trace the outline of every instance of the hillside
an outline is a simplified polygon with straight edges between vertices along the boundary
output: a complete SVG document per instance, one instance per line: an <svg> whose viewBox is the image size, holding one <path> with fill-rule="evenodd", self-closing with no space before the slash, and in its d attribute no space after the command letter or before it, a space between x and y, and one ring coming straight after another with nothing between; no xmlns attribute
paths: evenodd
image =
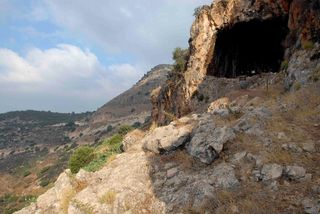
<svg viewBox="0 0 320 214"><path fill-rule="evenodd" d="M0 204L1 213L7 204L5 200L10 200L14 205L21 195L27 195L31 198L46 190L46 187L49 183L54 181L57 177L66 167L70 152L70 148L75 146L71 141L67 135L77 128L76 122L84 120L92 114L90 112L78 114L72 113L57 113L41 111L19 111L0 114L0 179L2 184L0 188L0 197L4 202Z"/></svg>
<svg viewBox="0 0 320 214"><path fill-rule="evenodd" d="M195 14L195 19L190 32L189 47L188 51L181 51L183 57L176 57L173 69L164 85L156 88L152 93L152 126L127 132L113 132L116 123L111 125L110 133L117 133L112 137L100 142L101 131L108 131L107 127L101 128L100 121L112 120L113 115L120 115L123 111L123 118L138 110L133 106L112 106L120 108L119 112L109 113L106 106L96 113L90 121L87 134L99 130L93 135L98 141L86 150L90 151L74 160L80 167L65 170L50 189L29 206L17 212L17 214L42 213L102 213L227 213L242 214L296 213L319 214L320 210L320 24L320 1L296 0L266 1L262 0L215 0L211 5L198 8ZM126 101L131 95L126 93L126 99L121 104L128 105ZM88 158L86 163L81 162L82 158Z"/></svg>
<svg viewBox="0 0 320 214"><path fill-rule="evenodd" d="M145 74L134 86L105 104L95 112L93 114L89 119L88 123L80 128L72 135L73 139L81 144L90 144L99 139L101 139L114 133L120 125L133 125L135 124L139 126L151 121L151 115L152 105L150 99L150 95L153 90L158 87L164 85L167 78L168 72L172 70L172 65L158 65Z"/></svg>
<svg viewBox="0 0 320 214"><path fill-rule="evenodd" d="M24 206L30 202L28 201L19 202L27 197L34 200L34 198L45 191L57 177L67 166L70 154L81 144L91 144L103 139L115 132L122 124L141 126L150 122L151 112L150 92L159 86L164 84L168 73L172 66L168 65L158 65L143 76L134 86L104 105L95 112L90 112L78 114L72 113L60 113L41 111L17 111L0 114L0 179L3 185L0 188L0 213L5 211L9 213Z"/></svg>

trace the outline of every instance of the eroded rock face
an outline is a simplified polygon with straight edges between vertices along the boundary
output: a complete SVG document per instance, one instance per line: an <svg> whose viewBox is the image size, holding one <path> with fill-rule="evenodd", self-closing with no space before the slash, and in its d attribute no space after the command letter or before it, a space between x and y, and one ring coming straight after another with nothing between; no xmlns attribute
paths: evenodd
<svg viewBox="0 0 320 214"><path fill-rule="evenodd" d="M190 36L190 55L186 70L181 74L180 79L173 81L177 84L163 86L153 98L153 119L159 124L165 124L168 119L164 113L169 112L179 117L191 111L191 98L205 78L208 72L209 65L213 63L215 47L218 33L224 29L231 28L238 23L243 23L251 21L262 21L271 20L279 18L287 20L286 24L288 29L287 37L284 42L285 44L285 57L288 62L287 69L288 78L286 82L289 88L293 85L295 81L305 82L308 77L319 63L319 47L315 44L320 41L320 18L319 1L295 0L281 0L277 1L265 0L216 0L209 6L203 7L192 26ZM298 59L299 65L296 64ZM307 48L305 44L309 44Z"/></svg>

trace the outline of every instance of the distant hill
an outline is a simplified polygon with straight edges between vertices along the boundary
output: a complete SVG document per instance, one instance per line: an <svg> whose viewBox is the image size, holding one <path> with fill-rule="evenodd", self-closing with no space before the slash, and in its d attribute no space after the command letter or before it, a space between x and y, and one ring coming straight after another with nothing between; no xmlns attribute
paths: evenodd
<svg viewBox="0 0 320 214"><path fill-rule="evenodd" d="M88 117L92 114L91 112L79 113L60 113L48 111L41 111L27 110L25 111L16 111L0 114L0 121L8 120L11 119L15 119L17 118L22 121L33 121L39 123L43 125L51 125L59 123L65 123L72 122L84 119L84 118Z"/></svg>
<svg viewBox="0 0 320 214"><path fill-rule="evenodd" d="M151 107L150 96L151 91L161 85L166 81L168 72L172 69L172 65L158 65L152 69L140 80L131 88L126 91L113 99L104 105L100 108L92 115L91 120L92 124L99 123L107 122L108 119L114 119L124 117L135 114L139 114L146 111L151 111Z"/></svg>

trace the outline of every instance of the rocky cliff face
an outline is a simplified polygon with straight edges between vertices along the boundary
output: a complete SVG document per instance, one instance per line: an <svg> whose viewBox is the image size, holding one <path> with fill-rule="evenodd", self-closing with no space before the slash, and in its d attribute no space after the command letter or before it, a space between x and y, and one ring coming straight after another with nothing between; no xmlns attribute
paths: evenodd
<svg viewBox="0 0 320 214"><path fill-rule="evenodd" d="M204 6L198 15L191 28L190 48L190 56L186 69L181 76L176 82L177 84L165 86L154 94L153 100L153 119L161 125L167 122L166 114L169 113L179 117L186 114L192 110L191 99L207 75L213 75L219 77L219 70L226 69L222 73L233 72L232 78L243 74L248 75L246 69L261 73L271 68L273 72L279 72L281 60L287 71L287 77L286 84L289 88L297 81L304 83L308 77L316 68L319 63L319 47L317 44L320 40L320 1L294 0L282 0L278 1L266 0L217 0L210 6ZM269 27L265 32L270 35L264 38L265 34L259 35L259 30L247 33L243 32L246 29L252 29L255 24L265 29ZM278 34L279 38L275 38L278 42L280 46L273 46L272 37ZM262 58L267 58L278 54L279 58L265 62ZM223 43L223 38L229 33L225 31L231 31L230 40ZM234 44L228 49L227 45L236 40L243 44ZM250 56L251 53L252 59L244 60L241 56ZM252 64L252 67L243 68L244 64ZM279 53L274 53L275 48L279 48ZM300 67L294 62L299 61ZM229 77L226 75L220 75L220 77ZM265 63L264 67L257 66ZM283 35L278 33L283 30ZM226 49L225 54L222 49ZM245 42L250 43L254 44L245 44ZM259 36L262 38L259 42Z"/></svg>

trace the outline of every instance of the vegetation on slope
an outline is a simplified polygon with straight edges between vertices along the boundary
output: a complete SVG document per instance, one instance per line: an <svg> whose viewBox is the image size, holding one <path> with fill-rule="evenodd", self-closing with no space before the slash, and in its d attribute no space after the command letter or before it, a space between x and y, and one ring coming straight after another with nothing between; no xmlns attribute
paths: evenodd
<svg viewBox="0 0 320 214"><path fill-rule="evenodd" d="M81 120L91 115L91 112L79 113L59 113L47 111L38 111L29 110L25 111L15 111L2 114L0 114L0 121L3 120L18 118L21 120L26 121L36 121L43 125L51 125L59 123L67 123L71 121L72 122L79 120Z"/></svg>

